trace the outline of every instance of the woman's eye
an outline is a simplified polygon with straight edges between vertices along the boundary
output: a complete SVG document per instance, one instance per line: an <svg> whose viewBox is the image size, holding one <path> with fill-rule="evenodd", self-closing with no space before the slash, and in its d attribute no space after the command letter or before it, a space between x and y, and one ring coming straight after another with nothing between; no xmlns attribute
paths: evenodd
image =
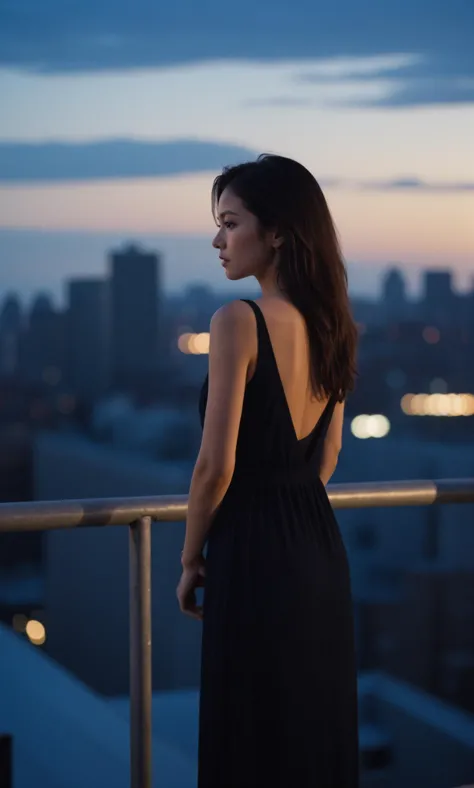
<svg viewBox="0 0 474 788"><path fill-rule="evenodd" d="M235 223L231 221L227 221L229 222L225 222L225 227L228 229L233 229L231 228L235 227Z"/></svg>

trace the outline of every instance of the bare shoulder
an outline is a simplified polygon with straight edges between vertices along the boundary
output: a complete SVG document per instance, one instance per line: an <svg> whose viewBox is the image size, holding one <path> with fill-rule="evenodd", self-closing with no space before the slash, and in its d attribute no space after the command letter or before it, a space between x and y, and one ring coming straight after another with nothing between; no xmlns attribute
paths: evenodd
<svg viewBox="0 0 474 788"><path fill-rule="evenodd" d="M243 363L247 364L256 352L256 342L255 319L249 306L241 301L232 301L219 308L212 317L210 329L210 356L215 358L224 359L226 363Z"/></svg>
<svg viewBox="0 0 474 788"><path fill-rule="evenodd" d="M250 307L244 302L240 300L236 300L225 304L216 311L211 320L211 332L230 332L244 336L248 335L253 328L254 331L255 320Z"/></svg>

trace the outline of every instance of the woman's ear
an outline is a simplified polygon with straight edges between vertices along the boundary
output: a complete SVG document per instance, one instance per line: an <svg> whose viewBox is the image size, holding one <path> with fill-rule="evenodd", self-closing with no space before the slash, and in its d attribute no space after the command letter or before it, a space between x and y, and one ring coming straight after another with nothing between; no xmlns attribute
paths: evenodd
<svg viewBox="0 0 474 788"><path fill-rule="evenodd" d="M272 236L272 240L271 243L274 250L276 250L280 249L284 242L284 238L279 232L275 231Z"/></svg>

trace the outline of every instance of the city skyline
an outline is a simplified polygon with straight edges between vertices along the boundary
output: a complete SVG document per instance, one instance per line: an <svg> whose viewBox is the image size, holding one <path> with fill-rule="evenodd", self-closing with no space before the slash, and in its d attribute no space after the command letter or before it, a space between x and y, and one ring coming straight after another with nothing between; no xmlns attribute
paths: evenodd
<svg viewBox="0 0 474 788"><path fill-rule="evenodd" d="M134 247L146 254L157 254L161 260L162 291L167 296L183 293L189 287L204 285L217 295L221 295L226 298L239 297L242 293L253 294L258 291L258 284L254 278L248 278L232 284L224 278L199 276L200 262L209 258L208 240L199 237L147 236L143 238L126 238L109 234L86 234L73 237L74 258L64 257L65 263L58 276L46 278L41 265L48 250L48 243L38 248L37 241L44 235L50 240L47 233L38 234L34 232L25 234L22 240L26 265L19 271L6 254L0 272L0 302L12 294L19 297L24 306L31 305L38 296L47 295L57 307L65 307L69 282L94 279L106 281L108 277L108 262L112 254ZM467 271L463 278L450 264L438 267L421 265L416 268L394 261L380 266L375 270L370 266L348 264L349 293L352 297L377 301L382 297L383 283L388 272L396 270L400 272L405 282L407 298L415 301L422 296L424 277L428 271L447 271L451 275L453 291L460 294L474 292L474 270ZM176 281L174 266L175 260L180 257L188 261L188 276L184 282ZM68 233L59 233L53 238L59 254L64 254L71 240ZM85 250L83 265L78 267L78 249L81 245L74 241L78 236ZM2 247L2 234L0 230L0 250ZM220 267L216 260L216 268Z"/></svg>

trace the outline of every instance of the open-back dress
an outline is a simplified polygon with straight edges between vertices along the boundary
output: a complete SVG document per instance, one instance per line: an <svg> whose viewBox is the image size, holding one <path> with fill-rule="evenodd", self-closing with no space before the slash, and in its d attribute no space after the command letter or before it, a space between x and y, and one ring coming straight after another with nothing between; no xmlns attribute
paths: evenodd
<svg viewBox="0 0 474 788"><path fill-rule="evenodd" d="M246 301L255 314L259 354L254 375L247 384L237 444L235 470L232 481L210 529L207 548L202 639L198 781L199 788L357 788L358 783L357 693L352 604L347 556L329 498L319 476L322 446L337 401L331 397L311 434L299 441L294 427L264 316L255 301ZM207 378L200 397L201 418L204 423L207 395Z"/></svg>

